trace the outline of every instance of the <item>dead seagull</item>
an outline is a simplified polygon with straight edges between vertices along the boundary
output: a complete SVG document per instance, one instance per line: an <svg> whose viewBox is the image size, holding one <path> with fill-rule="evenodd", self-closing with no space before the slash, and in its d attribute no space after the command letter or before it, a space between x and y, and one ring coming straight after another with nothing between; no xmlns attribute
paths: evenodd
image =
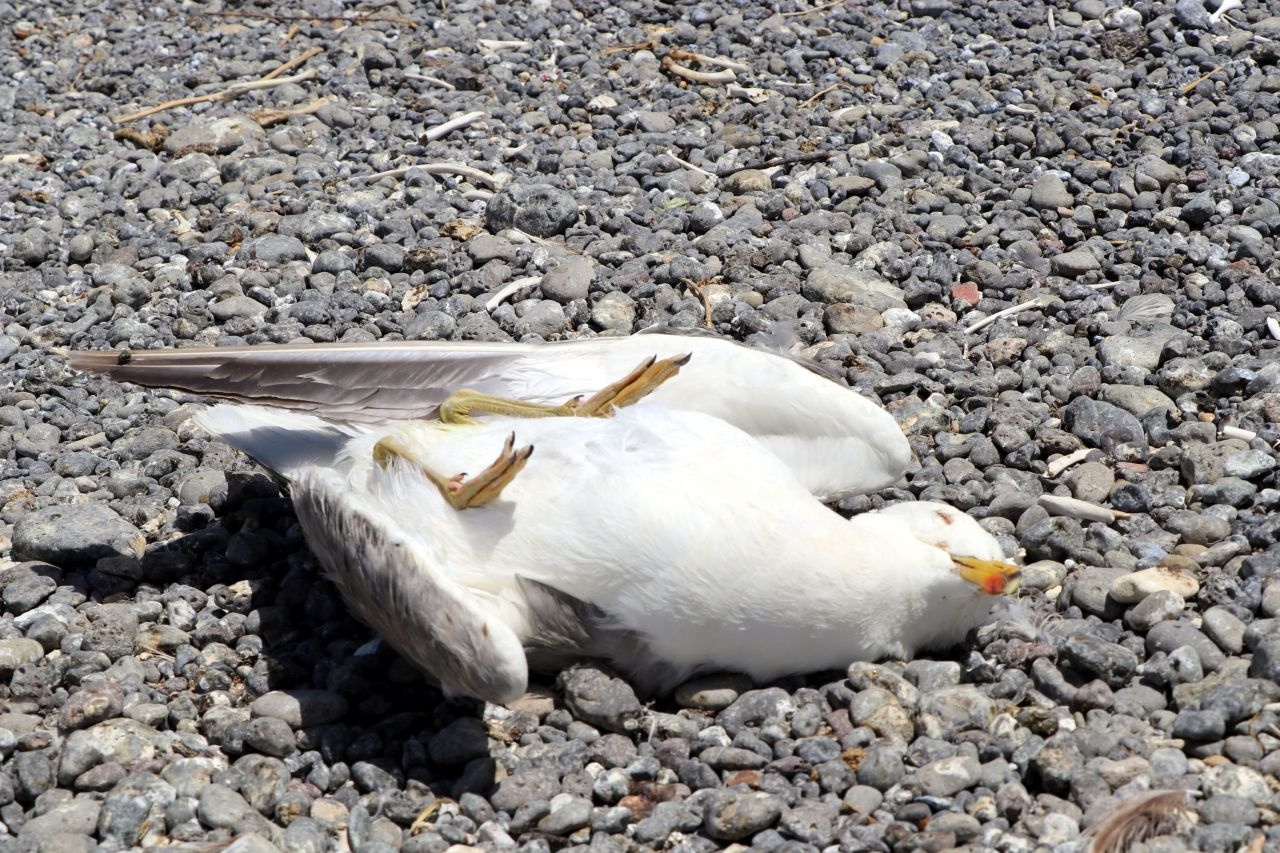
<svg viewBox="0 0 1280 853"><path fill-rule="evenodd" d="M436 418L445 404L457 420L502 409L494 400L555 408L578 396L591 394L626 373L643 360L691 354L693 359L677 380L657 387L649 400L666 408L710 414L754 436L783 462L810 493L826 501L886 488L899 480L912 459L909 444L892 416L876 403L822 374L815 364L717 337L653 333L536 344L422 341L398 342L264 345L70 353L67 358L74 369L107 373L117 380L319 416L331 422L383 429L393 420Z"/></svg>
<svg viewBox="0 0 1280 853"><path fill-rule="evenodd" d="M471 425L409 420L354 434L315 416L222 403L195 416L205 429L247 453L287 481L303 532L320 563L358 615L407 659L436 678L447 692L504 704L525 692L530 668L552 668L578 657L606 658L643 690L666 690L698 672L736 670L762 683L784 675L842 667L852 661L910 657L924 649L951 646L988 618L995 598L1016 588L1020 570L1004 562L997 541L968 516L941 503L904 503L846 520L817 501L793 471L753 437L717 417L650 404L619 409L609 417L487 418Z"/></svg>

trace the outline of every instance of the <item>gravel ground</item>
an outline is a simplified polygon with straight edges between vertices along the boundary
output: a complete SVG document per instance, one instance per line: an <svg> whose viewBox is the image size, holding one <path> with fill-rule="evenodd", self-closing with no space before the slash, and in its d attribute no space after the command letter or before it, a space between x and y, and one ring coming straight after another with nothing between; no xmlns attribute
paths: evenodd
<svg viewBox="0 0 1280 853"><path fill-rule="evenodd" d="M913 850L1081 850L1087 830L1123 800L1148 789L1187 789L1189 805L1130 850L1264 850L1280 844L1280 481L1280 323L1280 177L1280 9L1251 0L1219 20L1197 2L843 2L415 2L389 3L359 23L342 3L305 0L253 15L238 4L0 2L0 555L0 849L67 852L181 842L244 851L598 847ZM949 500L1025 550L1027 620L996 622L948 657L851 669L754 689L732 677L710 679L643 706L625 683L587 667L507 709L448 703L370 637L316 573L286 499L270 479L192 427L181 401L71 373L51 349L298 340L546 339L704 324L704 296L716 332L742 339L788 328L797 346L894 411L920 457L900 488L842 505L849 512L908 497ZM270 86L118 123L127 112L257 79L304 54Z"/></svg>

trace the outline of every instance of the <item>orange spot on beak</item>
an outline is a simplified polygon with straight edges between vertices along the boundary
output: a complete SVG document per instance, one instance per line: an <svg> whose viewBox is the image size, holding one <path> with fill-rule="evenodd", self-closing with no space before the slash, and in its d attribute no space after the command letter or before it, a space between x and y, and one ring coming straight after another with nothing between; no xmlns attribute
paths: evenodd
<svg viewBox="0 0 1280 853"><path fill-rule="evenodd" d="M952 557L956 572L959 576L980 588L988 595L1005 595L1013 593L1018 588L1021 578L1021 572L1018 566L998 561L966 557Z"/></svg>

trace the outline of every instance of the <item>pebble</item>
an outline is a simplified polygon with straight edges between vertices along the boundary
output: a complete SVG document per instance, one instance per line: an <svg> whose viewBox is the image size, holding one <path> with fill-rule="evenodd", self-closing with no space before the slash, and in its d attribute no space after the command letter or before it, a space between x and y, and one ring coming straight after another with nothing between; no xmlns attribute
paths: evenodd
<svg viewBox="0 0 1280 853"><path fill-rule="evenodd" d="M489 201L486 208L486 218L489 228L494 232L514 228L539 238L551 237L562 233L577 221L579 214L577 202L569 193L549 185L539 184L515 184L494 195Z"/></svg>
<svg viewBox="0 0 1280 853"><path fill-rule="evenodd" d="M1186 572L1164 566L1155 566L1150 568L1127 574L1116 579L1110 587L1109 594L1113 600L1126 604L1132 604L1142 601L1151 594L1162 591L1172 592L1183 599L1193 598L1200 589L1200 585L1194 576Z"/></svg>
<svg viewBox="0 0 1280 853"><path fill-rule="evenodd" d="M540 286L543 296L547 299L563 304L568 304L576 300L587 298L595 271L595 265L590 258L578 257L570 257L565 259L543 276Z"/></svg>
<svg viewBox="0 0 1280 853"><path fill-rule="evenodd" d="M321 726L336 722L346 716L349 702L342 695L328 691L305 690L271 691L255 699L250 706L250 713L256 717L269 717L281 720L294 729L315 726Z"/></svg>
<svg viewBox="0 0 1280 853"><path fill-rule="evenodd" d="M710 838L721 841L739 841L750 837L774 825L781 817L782 803L776 796L762 792L742 792L726 790L714 792L704 806L703 828Z"/></svg>
<svg viewBox="0 0 1280 853"><path fill-rule="evenodd" d="M92 503L50 507L27 514L13 527L13 559L46 562L70 568L92 563L101 558L115 556L140 557L146 541L139 530L105 505Z"/></svg>
<svg viewBox="0 0 1280 853"><path fill-rule="evenodd" d="M733 704L743 692L751 688L751 681L747 677L728 674L695 679L685 683L675 690L674 697L677 703L683 707L712 711L719 711Z"/></svg>

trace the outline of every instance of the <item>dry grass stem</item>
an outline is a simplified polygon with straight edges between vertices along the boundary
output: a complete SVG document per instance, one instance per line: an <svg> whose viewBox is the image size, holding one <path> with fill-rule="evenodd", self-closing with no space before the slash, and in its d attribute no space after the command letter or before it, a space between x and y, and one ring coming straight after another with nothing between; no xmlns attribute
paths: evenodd
<svg viewBox="0 0 1280 853"><path fill-rule="evenodd" d="M314 47L283 64L259 79L237 83L216 92L167 101L155 106L117 118L116 124L126 124L173 108L207 102L228 100L248 92L313 79L318 72L311 70L289 77L280 77L284 72L297 66L322 52L324 48Z"/></svg>
<svg viewBox="0 0 1280 853"><path fill-rule="evenodd" d="M487 113L480 111L474 111L454 118L427 130L419 138L424 141L433 141L447 135L455 130L466 127L486 117Z"/></svg>

